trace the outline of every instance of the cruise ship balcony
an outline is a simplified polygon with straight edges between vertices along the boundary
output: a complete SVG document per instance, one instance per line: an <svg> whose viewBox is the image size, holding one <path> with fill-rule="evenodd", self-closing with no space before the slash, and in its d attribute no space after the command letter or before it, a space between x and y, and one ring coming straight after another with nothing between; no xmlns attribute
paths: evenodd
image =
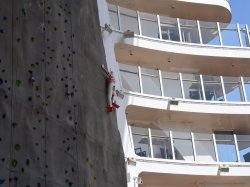
<svg viewBox="0 0 250 187"><path fill-rule="evenodd" d="M228 23L231 19L231 10L229 0L172 0L156 0L152 1L138 0L109 0L106 2L124 7L145 12L171 16L172 17L176 17L188 19L197 19L211 21L218 21Z"/></svg>
<svg viewBox="0 0 250 187"><path fill-rule="evenodd" d="M224 73L230 75L237 75L239 72L246 75L250 65L249 61L250 57L250 40L248 26L236 24L227 24L215 22L211 22L188 20L166 17L144 13L122 8L118 10L116 6L110 5L109 9L110 11L111 23L114 30L116 41L115 49L117 62L120 61L135 64L139 63L144 66L175 71L184 71L197 72L207 74L214 73L220 74L222 67Z"/></svg>
<svg viewBox="0 0 250 187"><path fill-rule="evenodd" d="M206 185L217 186L247 187L250 183L249 179L250 173L250 140L249 131L232 131L204 129L198 125L194 128L185 124L182 124L176 121L169 121L168 124L162 124L160 123L148 126L146 124L132 123L129 127L131 135L132 148L134 151L133 162L136 162L137 174L142 179L144 187L157 186L171 187L174 183L176 187L181 187L183 186L194 187ZM240 186L233 186L236 184Z"/></svg>
<svg viewBox="0 0 250 187"><path fill-rule="evenodd" d="M230 114L237 115L250 115L250 77L242 76L237 77L227 76L219 76L190 73L172 72L146 68L139 66L135 66L119 63L122 84L127 96L127 105L129 105L126 112L133 111L131 113L135 114L141 111L145 113L146 108L150 108L149 110L155 111L154 116L163 115L164 111L168 111L191 112L201 114L201 113L226 115ZM148 112L149 116L153 112Z"/></svg>

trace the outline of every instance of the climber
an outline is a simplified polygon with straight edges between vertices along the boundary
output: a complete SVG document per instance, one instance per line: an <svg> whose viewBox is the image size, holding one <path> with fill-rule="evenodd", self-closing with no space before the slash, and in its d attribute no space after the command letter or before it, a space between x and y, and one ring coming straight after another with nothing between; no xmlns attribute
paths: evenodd
<svg viewBox="0 0 250 187"><path fill-rule="evenodd" d="M110 70L110 73L104 66L103 64L102 66L103 72L104 72L106 77L108 80L108 106L106 107L106 111L108 112L112 112L114 107L115 109L116 107L116 109L120 107L120 106L116 104L116 98L117 94L116 96L115 83L115 78L113 74L113 71Z"/></svg>

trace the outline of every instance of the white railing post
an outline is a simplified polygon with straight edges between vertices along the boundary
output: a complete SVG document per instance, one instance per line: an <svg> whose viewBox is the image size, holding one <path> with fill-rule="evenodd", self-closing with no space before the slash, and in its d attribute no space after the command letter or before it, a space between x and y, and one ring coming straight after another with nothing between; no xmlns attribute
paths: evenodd
<svg viewBox="0 0 250 187"><path fill-rule="evenodd" d="M191 132L191 136L193 151L194 157L194 161L197 161L196 150L195 143L194 136L193 132Z"/></svg>
<svg viewBox="0 0 250 187"><path fill-rule="evenodd" d="M203 44L202 36L201 32L200 23L198 19L197 22L198 32L199 34L200 44Z"/></svg>
<svg viewBox="0 0 250 187"><path fill-rule="evenodd" d="M222 76L220 76L222 88L224 99L226 103L227 99L225 90L224 81Z"/></svg>
<svg viewBox="0 0 250 187"><path fill-rule="evenodd" d="M223 42L221 32L220 26L219 22L217 22L217 26L219 37L220 45L223 46Z"/></svg>
<svg viewBox="0 0 250 187"><path fill-rule="evenodd" d="M181 29L180 20L181 19L177 18L177 22L178 30L179 34L180 42L183 42L182 38Z"/></svg>
<svg viewBox="0 0 250 187"><path fill-rule="evenodd" d="M250 38L249 31L247 23L246 26L244 27L246 27L247 41L247 46L250 47Z"/></svg>
<svg viewBox="0 0 250 187"><path fill-rule="evenodd" d="M159 33L159 37L162 41L162 34L161 29L160 16L158 14L157 17L158 29Z"/></svg>
<svg viewBox="0 0 250 187"><path fill-rule="evenodd" d="M241 75L240 80L242 89L244 101L247 102L248 102L248 101L245 88L244 81L243 77Z"/></svg>
<svg viewBox="0 0 250 187"><path fill-rule="evenodd" d="M117 6L117 10L118 22L118 26L120 31L122 31L121 21L120 12L120 8L121 7Z"/></svg>
<svg viewBox="0 0 250 187"><path fill-rule="evenodd" d="M170 139L172 152L173 160L177 159L175 157L175 155L174 144L172 131L169 131Z"/></svg>
<svg viewBox="0 0 250 187"><path fill-rule="evenodd" d="M236 24L237 26L238 35L241 48L242 47L243 47L242 39L241 36L241 32L239 24Z"/></svg>
<svg viewBox="0 0 250 187"><path fill-rule="evenodd" d="M150 148L151 157L154 158L153 149L152 138L151 134L151 130L152 129L148 128L148 134L149 138Z"/></svg>
<svg viewBox="0 0 250 187"><path fill-rule="evenodd" d="M202 90L203 100L206 100L205 90L204 85L203 78L201 74L200 75L201 86Z"/></svg>
<svg viewBox="0 0 250 187"><path fill-rule="evenodd" d="M141 24L140 14L138 10L137 13L138 25L139 33L140 37L142 35Z"/></svg>
<svg viewBox="0 0 250 187"><path fill-rule="evenodd" d="M183 98L184 99L185 99L185 95L184 88L183 84L182 73L179 73L179 77L181 86L181 90Z"/></svg>
<svg viewBox="0 0 250 187"><path fill-rule="evenodd" d="M140 89L140 93L143 94L143 88L142 81L141 68L139 65L138 68L139 79Z"/></svg>
<svg viewBox="0 0 250 187"><path fill-rule="evenodd" d="M235 146L237 155L238 162L241 162L239 151L237 139L236 134L233 134Z"/></svg>
<svg viewBox="0 0 250 187"><path fill-rule="evenodd" d="M160 83L161 95L162 96L164 96L164 91L163 86L162 77L161 70L158 70Z"/></svg>
<svg viewBox="0 0 250 187"><path fill-rule="evenodd" d="M216 158L216 162L219 162L219 159L218 154L216 141L214 132L212 135L214 147L215 154Z"/></svg>

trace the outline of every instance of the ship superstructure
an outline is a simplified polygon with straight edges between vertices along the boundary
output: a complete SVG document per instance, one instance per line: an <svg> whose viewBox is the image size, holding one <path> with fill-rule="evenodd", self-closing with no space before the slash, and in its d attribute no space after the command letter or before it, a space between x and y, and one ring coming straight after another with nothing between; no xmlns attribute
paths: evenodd
<svg viewBox="0 0 250 187"><path fill-rule="evenodd" d="M109 68L114 69L117 80L117 89L122 90L125 98L117 100L121 106L116 112L118 124L126 160L127 177L128 187L250 187L250 54L250 44L249 29L246 24L230 24L231 16L230 2L226 0L156 0L152 1L140 0L108 0L110 1L99 0L99 13L104 45Z"/></svg>

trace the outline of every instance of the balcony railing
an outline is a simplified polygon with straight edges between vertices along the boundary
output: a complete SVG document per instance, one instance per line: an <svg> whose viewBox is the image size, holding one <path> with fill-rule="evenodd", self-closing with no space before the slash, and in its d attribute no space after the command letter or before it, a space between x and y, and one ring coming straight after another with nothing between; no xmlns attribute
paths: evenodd
<svg viewBox="0 0 250 187"><path fill-rule="evenodd" d="M136 155L142 157L146 157L162 159L177 160L181 160L191 162L239 162L243 163L246 162L250 162L250 135L240 134L235 134L231 131L217 131L209 133L195 132L186 132L163 130L159 130L148 128L143 128L139 127L129 126L131 128L133 147Z"/></svg>
<svg viewBox="0 0 250 187"><path fill-rule="evenodd" d="M109 9L111 24L113 28L122 32L129 30L140 36L155 38L165 41L170 41L186 43L190 43L202 45L219 46L250 47L250 40L248 26L246 25L234 24L230 24L214 22L210 22L195 20L189 20L156 15L135 11L117 6L113 5L109 5Z"/></svg>
<svg viewBox="0 0 250 187"><path fill-rule="evenodd" d="M180 73L157 70L145 68L139 66L135 66L124 64L119 64L123 87L127 90L132 92L136 92L141 94L145 94L158 96L175 98L197 100L211 101L226 102L250 102L250 77L237 77L215 76L204 75L198 74Z"/></svg>

